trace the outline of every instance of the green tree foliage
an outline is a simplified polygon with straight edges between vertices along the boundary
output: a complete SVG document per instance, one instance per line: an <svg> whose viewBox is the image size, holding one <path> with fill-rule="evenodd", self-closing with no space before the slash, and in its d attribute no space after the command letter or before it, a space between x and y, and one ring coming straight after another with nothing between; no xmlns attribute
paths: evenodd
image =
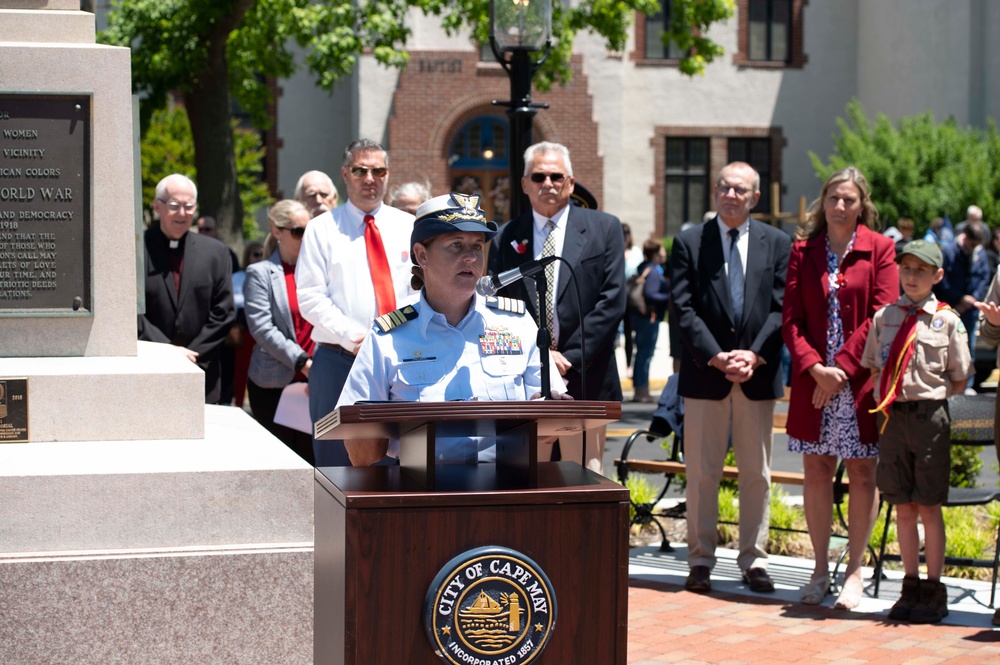
<svg viewBox="0 0 1000 665"><path fill-rule="evenodd" d="M144 213L147 223L152 220L152 202L154 198L156 185L161 178L172 173L182 173L198 183L198 177L194 166L194 144L188 119L183 110L175 107L168 107L154 112L149 122L141 144L142 188L142 200L145 206ZM245 212L242 226L243 238L252 239L261 235L253 212L274 202L261 178L264 151L259 135L256 131L234 127L234 132L240 196Z"/></svg>
<svg viewBox="0 0 1000 665"><path fill-rule="evenodd" d="M974 203L983 209L985 219L995 224L1000 220L1000 173L994 167L1000 157L1000 139L995 122L991 120L986 130L959 126L952 118L938 124L930 112L903 118L895 125L882 113L871 122L858 100L852 100L846 108L846 118L836 119L840 134L834 136L835 152L826 164L813 152L810 157L818 177L824 181L834 171L849 165L857 166L867 178L884 227L894 225L899 217L913 218L916 228L916 237L922 236L932 218L946 214L955 222L964 220L967 207Z"/></svg>
<svg viewBox="0 0 1000 665"><path fill-rule="evenodd" d="M360 54L368 50L382 65L400 67L409 60L404 46L411 31L406 22L410 9L441 17L442 25L451 34L469 30L476 42L487 43L489 0L384 0L316 2L309 0L114 0L108 27L99 37L103 43L131 47L133 88L140 96L143 128L154 111L166 105L168 93L179 92L189 118L194 140L194 167L201 173L200 202L204 212L217 218L220 237L235 248L242 244L242 202L239 196L234 141L229 122L233 99L249 113L256 127L266 129L271 123L266 109L271 96L266 78L288 78L298 66L291 47L297 44L305 49L305 65L323 90L332 90L336 82L353 71ZM622 51L634 12L656 13L661 0L582 0L572 3L554 2L552 52L534 81L540 89L571 78L570 58L576 33L584 30L603 37L609 50ZM692 52L680 65L686 73L700 72L722 49L703 36L710 23L732 16L735 0L662 0L672 2L672 20L668 37Z"/></svg>

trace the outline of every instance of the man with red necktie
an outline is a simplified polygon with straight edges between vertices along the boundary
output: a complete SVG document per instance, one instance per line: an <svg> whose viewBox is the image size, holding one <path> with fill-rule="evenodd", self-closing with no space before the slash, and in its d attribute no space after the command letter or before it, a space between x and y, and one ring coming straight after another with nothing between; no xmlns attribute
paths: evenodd
<svg viewBox="0 0 1000 665"><path fill-rule="evenodd" d="M347 194L346 203L317 217L307 226L296 268L297 292L301 314L314 326L312 336L316 346L309 381L310 416L314 423L332 411L338 400L358 349L376 317L389 312L416 298L410 286L409 238L413 227L414 216L383 203L388 183L388 156L381 144L363 138L347 146L341 171ZM313 440L316 466L346 466L350 464L342 441L319 441Z"/></svg>

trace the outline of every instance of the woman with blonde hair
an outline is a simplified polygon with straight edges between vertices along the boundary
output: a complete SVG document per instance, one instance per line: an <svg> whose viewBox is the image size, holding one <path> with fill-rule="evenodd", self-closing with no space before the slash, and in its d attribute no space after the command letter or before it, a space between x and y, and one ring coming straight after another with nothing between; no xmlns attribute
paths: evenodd
<svg viewBox="0 0 1000 665"><path fill-rule="evenodd" d="M878 507L875 475L878 451L872 384L869 370L859 365L873 315L879 309L898 300L899 280L893 241L876 231L878 216L864 176L853 166L834 172L825 182L820 197L813 203L806 223L796 235L789 261L783 311L783 337L793 360L788 423L789 450L804 454L804 507L815 558L814 574L802 591L803 604L820 604L830 590L829 547L833 505L833 479L839 459L843 459L850 479L849 528L849 561L836 608L849 609L858 606L864 588L860 568Z"/></svg>
<svg viewBox="0 0 1000 665"><path fill-rule="evenodd" d="M314 463L311 435L274 423L274 415L283 390L289 383L306 380L312 364L313 341L311 337L312 325L300 315L295 280L295 268L306 227L310 220L310 214L300 202L282 199L268 210L269 232L264 245L265 259L247 267L244 287L245 309L248 329L256 341L249 368L248 394L254 417L278 438L309 463Z"/></svg>

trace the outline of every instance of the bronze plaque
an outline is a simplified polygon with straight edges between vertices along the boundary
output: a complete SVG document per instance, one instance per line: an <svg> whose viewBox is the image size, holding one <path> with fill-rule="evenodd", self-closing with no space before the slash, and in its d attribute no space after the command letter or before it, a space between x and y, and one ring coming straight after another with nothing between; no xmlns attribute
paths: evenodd
<svg viewBox="0 0 1000 665"><path fill-rule="evenodd" d="M20 315L87 314L91 311L91 97L87 95L54 95L2 93L0 97L0 316Z"/></svg>
<svg viewBox="0 0 1000 665"><path fill-rule="evenodd" d="M0 378L0 443L25 442L29 441L27 378Z"/></svg>

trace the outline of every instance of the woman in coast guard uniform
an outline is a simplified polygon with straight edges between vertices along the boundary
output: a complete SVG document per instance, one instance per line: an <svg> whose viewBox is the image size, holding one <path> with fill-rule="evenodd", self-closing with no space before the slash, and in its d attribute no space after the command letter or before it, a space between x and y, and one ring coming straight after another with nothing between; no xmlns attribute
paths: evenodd
<svg viewBox="0 0 1000 665"><path fill-rule="evenodd" d="M485 268L485 246L498 230L478 207L479 195L452 194L433 198L419 207L411 236L412 287L420 290L419 300L376 319L371 332L361 346L337 406L349 405L361 401L385 401L526 400L539 396L541 384L539 352L536 346L537 328L519 300L478 296L474 289ZM438 461L448 463L494 462L496 444L491 438L455 437L438 440ZM347 441L352 465L367 465L382 459L383 455L398 456L398 441ZM550 375L553 388L565 386L553 365ZM553 390L553 397L570 398Z"/></svg>

